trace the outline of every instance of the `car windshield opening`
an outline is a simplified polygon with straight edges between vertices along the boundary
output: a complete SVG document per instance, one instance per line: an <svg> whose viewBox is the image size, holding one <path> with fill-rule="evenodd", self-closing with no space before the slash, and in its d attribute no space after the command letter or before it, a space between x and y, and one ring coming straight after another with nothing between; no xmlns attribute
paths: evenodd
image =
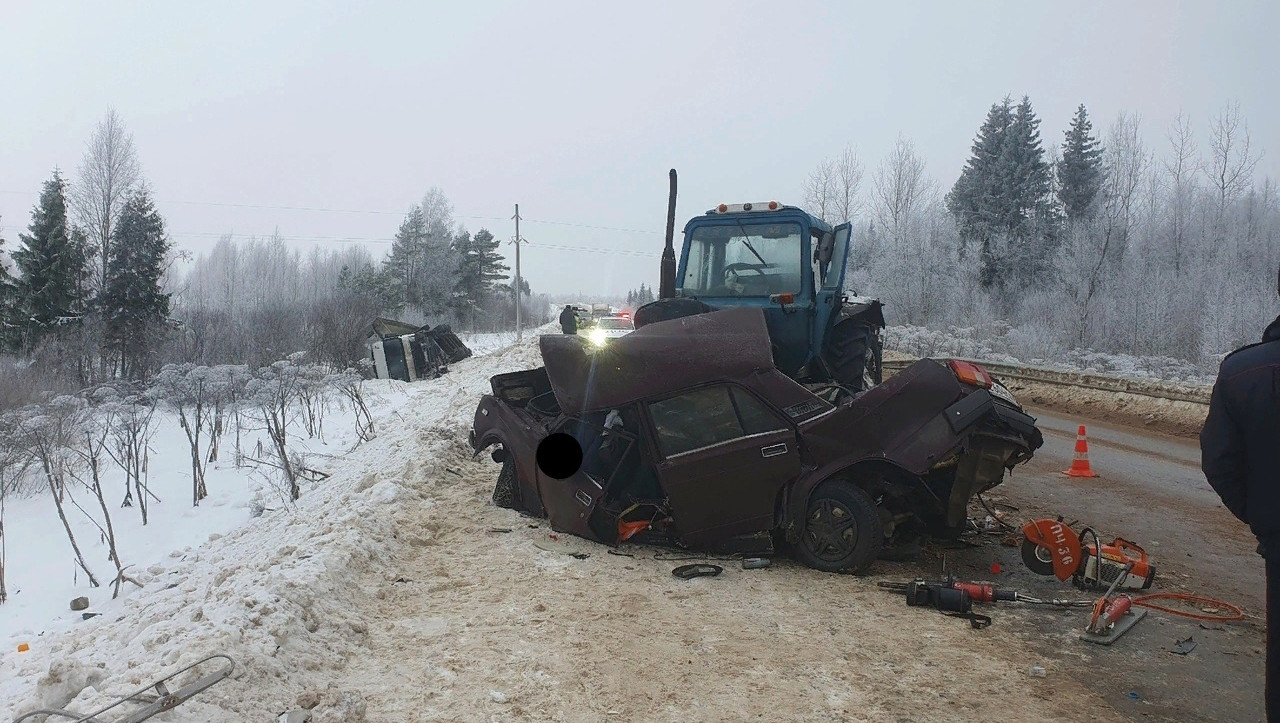
<svg viewBox="0 0 1280 723"><path fill-rule="evenodd" d="M799 223L743 223L729 225L714 225L698 227L691 234L687 265L682 286L683 294L690 295L751 297L785 293L801 294L802 230Z"/></svg>
<svg viewBox="0 0 1280 723"><path fill-rule="evenodd" d="M599 321L598 328L609 330L630 330L634 328L630 319L620 318L604 318Z"/></svg>

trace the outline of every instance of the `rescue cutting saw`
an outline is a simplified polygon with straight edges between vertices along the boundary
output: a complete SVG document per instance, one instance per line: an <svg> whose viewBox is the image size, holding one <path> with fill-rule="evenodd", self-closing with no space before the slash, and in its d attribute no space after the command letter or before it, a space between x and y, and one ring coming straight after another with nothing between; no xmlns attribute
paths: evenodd
<svg viewBox="0 0 1280 723"><path fill-rule="evenodd" d="M1070 579L1079 587L1089 589L1102 589L1113 585L1117 588L1137 590L1151 588L1156 572L1144 549L1132 542L1118 538L1108 544L1102 544L1096 532L1092 528L1084 527L1078 535L1060 519L1043 518L1028 522L1022 529L1025 538L1021 546L1022 560L1031 571L1044 576L1052 575L1065 582Z"/></svg>

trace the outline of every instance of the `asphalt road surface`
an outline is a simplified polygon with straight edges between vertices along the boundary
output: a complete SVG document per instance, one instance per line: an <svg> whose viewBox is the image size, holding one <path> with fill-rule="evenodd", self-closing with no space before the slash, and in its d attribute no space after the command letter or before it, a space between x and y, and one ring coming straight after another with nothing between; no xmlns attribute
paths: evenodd
<svg viewBox="0 0 1280 723"><path fill-rule="evenodd" d="M1110 647L1080 642L1078 633L1088 621L1089 611L1036 608L1021 604L987 608L998 625L1023 638L1041 655L1049 676L1066 675L1084 682L1122 713L1136 720L1217 721L1263 721L1264 569L1251 533L1224 508L1201 474L1197 442L1063 415L1048 410L1032 409L1045 436L1045 446L988 498L1018 507L1007 515L1011 522L1059 514L1077 530L1092 525L1106 543L1119 536L1144 546L1158 570L1152 592L1194 593L1242 606L1248 616L1244 622L1228 624L1205 623L1154 611ZM1096 598L1054 578L1034 575L1022 564L1018 549L999 545L1000 535L986 535L981 546L932 553L949 555L948 566L959 576L993 580L1038 597ZM1082 422L1088 426L1089 458L1100 478L1084 479L1064 476L1074 454L1077 428ZM1187 655L1170 652L1176 642L1191 637L1198 645ZM1000 562L1004 571L992 576L991 562Z"/></svg>

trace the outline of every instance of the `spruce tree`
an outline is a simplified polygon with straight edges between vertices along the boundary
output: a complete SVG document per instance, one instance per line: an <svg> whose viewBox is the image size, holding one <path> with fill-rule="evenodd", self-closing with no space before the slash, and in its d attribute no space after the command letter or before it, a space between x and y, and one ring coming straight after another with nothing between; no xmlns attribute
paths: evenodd
<svg viewBox="0 0 1280 723"><path fill-rule="evenodd" d="M129 195L112 232L104 290L99 300L99 309L105 322L106 350L119 364L119 375L139 379L149 371L149 362L161 341L170 310L170 295L163 292L161 279L171 244L166 234L164 222L145 187Z"/></svg>
<svg viewBox="0 0 1280 723"><path fill-rule="evenodd" d="M83 312L87 254L82 234L73 233L67 223L66 182L56 169L52 178L44 183L39 201L33 210L29 233L20 235L21 248L12 254L19 272L17 309L21 316L20 331L26 347L30 348L51 332L78 322Z"/></svg>
<svg viewBox="0 0 1280 723"><path fill-rule="evenodd" d="M414 205L401 224L383 268L389 288L397 306L414 308L429 316L443 314L453 303L453 292L459 265L459 257L453 246L451 223L429 217L422 205Z"/></svg>
<svg viewBox="0 0 1280 723"><path fill-rule="evenodd" d="M19 327L16 322L15 314L16 290L16 283L5 264L0 261L0 352L7 353L14 351L19 341L18 331ZM0 254L4 251L5 239L0 235Z"/></svg>
<svg viewBox="0 0 1280 723"><path fill-rule="evenodd" d="M1052 178L1038 131L1039 124L1028 97L1024 97L1016 108L1008 97L992 106L972 146L972 155L946 199L946 205L960 228L962 241L978 245L981 253L980 284L985 288L1025 285L1040 276L1052 252L1055 218L1052 202Z"/></svg>
<svg viewBox="0 0 1280 723"><path fill-rule="evenodd" d="M506 278L507 266L503 264L503 257L496 251L500 243L487 229L482 229L472 236L464 230L455 238L454 249L459 258L459 269L455 286L455 294L460 309L478 308L492 294L496 283Z"/></svg>
<svg viewBox="0 0 1280 723"><path fill-rule="evenodd" d="M1086 218L1091 214L1092 204L1103 182L1102 154L1103 150L1097 138L1092 135L1092 126L1085 107L1082 103L1078 108L1069 128L1065 133L1061 160L1057 163L1058 199L1068 221L1073 223Z"/></svg>

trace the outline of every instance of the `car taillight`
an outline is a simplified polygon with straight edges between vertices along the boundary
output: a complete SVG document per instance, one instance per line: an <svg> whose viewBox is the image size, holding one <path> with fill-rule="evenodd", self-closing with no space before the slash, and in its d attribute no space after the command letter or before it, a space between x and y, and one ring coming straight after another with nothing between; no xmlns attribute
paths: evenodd
<svg viewBox="0 0 1280 723"><path fill-rule="evenodd" d="M949 365L960 381L964 383L990 389L993 384L993 380L989 373L982 367L974 363L958 360L950 360Z"/></svg>

